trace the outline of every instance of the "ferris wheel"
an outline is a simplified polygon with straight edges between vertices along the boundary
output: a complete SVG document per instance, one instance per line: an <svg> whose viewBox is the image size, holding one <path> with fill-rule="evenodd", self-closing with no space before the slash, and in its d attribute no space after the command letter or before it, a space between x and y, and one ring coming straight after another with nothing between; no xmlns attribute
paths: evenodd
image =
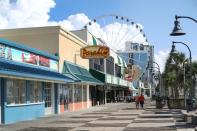
<svg viewBox="0 0 197 131"><path fill-rule="evenodd" d="M107 14L109 15L105 15L99 16L89 21L83 28L83 29L87 29L87 31L93 35L98 39L99 39L104 43L111 49L115 51L120 50L124 50L125 48L125 44L126 42L130 42L142 44L148 44L148 41L145 34L143 30L143 26L140 24L136 23L131 19L127 18L127 17L114 14Z"/></svg>

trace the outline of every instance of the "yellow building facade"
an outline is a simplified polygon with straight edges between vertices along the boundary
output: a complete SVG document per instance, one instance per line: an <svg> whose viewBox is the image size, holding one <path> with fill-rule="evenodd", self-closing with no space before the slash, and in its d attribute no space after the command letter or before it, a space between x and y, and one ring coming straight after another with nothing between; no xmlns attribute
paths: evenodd
<svg viewBox="0 0 197 131"><path fill-rule="evenodd" d="M77 74L78 73L71 71L75 68L80 70L80 71L85 69L86 74L87 73L86 68L88 71L89 67L89 60L87 59L82 59L80 56L80 49L85 46L87 46L87 43L72 33L60 26L48 26L46 27L21 28L15 29L10 29L0 30L0 37L3 38L16 42L21 43L30 47L38 49L48 53L53 54L59 57L59 69L58 67L59 72L64 74L65 73L65 69L69 66L69 70L71 74L72 75L76 73ZM73 111L81 109L90 107L92 105L91 103L91 99L89 93L89 86L90 84L94 86L98 83L88 83L91 81L85 81L81 80L81 82L74 83L65 85L60 85L59 90L59 112L63 112L69 110L69 111ZM75 77L76 75L72 76ZM80 76L76 77L79 78ZM76 95L79 94L81 95Z"/></svg>

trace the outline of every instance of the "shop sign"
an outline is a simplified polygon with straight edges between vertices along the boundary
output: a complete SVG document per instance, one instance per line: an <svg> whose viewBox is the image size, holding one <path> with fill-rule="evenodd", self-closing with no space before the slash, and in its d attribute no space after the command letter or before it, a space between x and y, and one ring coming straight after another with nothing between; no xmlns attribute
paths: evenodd
<svg viewBox="0 0 197 131"><path fill-rule="evenodd" d="M54 70L58 70L58 62L54 60L49 59L45 57L40 56L32 53L20 50L10 47L0 44L0 58L8 59L11 60L15 61L20 62L31 64L39 66L47 67Z"/></svg>
<svg viewBox="0 0 197 131"><path fill-rule="evenodd" d="M80 51L80 55L83 59L98 58L105 58L109 57L109 47L105 46L102 46L98 45L96 46L88 46L83 48L82 47Z"/></svg>

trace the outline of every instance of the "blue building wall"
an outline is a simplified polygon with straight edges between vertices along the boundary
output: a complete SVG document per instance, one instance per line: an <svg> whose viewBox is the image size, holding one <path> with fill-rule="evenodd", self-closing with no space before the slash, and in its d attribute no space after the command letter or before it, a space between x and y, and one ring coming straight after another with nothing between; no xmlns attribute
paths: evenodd
<svg viewBox="0 0 197 131"><path fill-rule="evenodd" d="M2 78L0 79L1 91L1 121L3 124L7 124L14 123L20 121L29 120L44 116L45 112L45 107L44 102L36 103L35 104L29 103L28 102L24 104L17 105L7 105L6 100L6 88L5 84L6 78Z"/></svg>
<svg viewBox="0 0 197 131"><path fill-rule="evenodd" d="M8 124L20 121L29 120L44 116L45 106L44 108L44 103L39 103L41 104L34 104L14 106L6 105L4 111L5 111L4 114L5 115L4 118L4 124Z"/></svg>

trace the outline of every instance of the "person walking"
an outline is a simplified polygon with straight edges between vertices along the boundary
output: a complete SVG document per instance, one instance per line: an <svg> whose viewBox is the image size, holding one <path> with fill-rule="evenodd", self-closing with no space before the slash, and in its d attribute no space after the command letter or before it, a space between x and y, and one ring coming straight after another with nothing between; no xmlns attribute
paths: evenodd
<svg viewBox="0 0 197 131"><path fill-rule="evenodd" d="M139 102L142 109L144 104L145 99L143 94L142 93L139 97Z"/></svg>
<svg viewBox="0 0 197 131"><path fill-rule="evenodd" d="M139 96L137 92L136 95L134 98L134 100L136 105L136 109L139 109Z"/></svg>

